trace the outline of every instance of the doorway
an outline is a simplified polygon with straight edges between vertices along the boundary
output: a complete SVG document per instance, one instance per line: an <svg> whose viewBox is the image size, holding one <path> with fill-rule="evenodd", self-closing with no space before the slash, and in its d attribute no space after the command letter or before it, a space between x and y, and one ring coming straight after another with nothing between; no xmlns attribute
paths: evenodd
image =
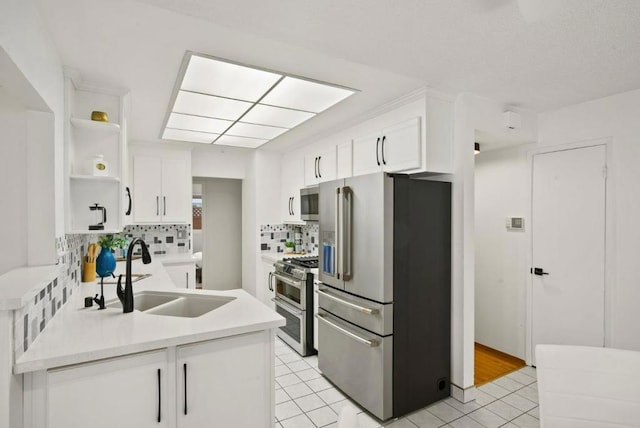
<svg viewBox="0 0 640 428"><path fill-rule="evenodd" d="M223 290L242 288L242 180L232 179L194 177L193 182L194 193L193 204L194 218L193 222L194 226L194 254L201 253L196 263L200 266L201 285L202 289ZM198 201L200 205L200 219L196 218ZM200 230L195 227L199 222Z"/></svg>
<svg viewBox="0 0 640 428"><path fill-rule="evenodd" d="M531 341L531 359L535 366L535 346L540 343L594 346L604 346L605 302L606 208L606 181L607 149L605 144L534 154L532 161L532 212Z"/></svg>

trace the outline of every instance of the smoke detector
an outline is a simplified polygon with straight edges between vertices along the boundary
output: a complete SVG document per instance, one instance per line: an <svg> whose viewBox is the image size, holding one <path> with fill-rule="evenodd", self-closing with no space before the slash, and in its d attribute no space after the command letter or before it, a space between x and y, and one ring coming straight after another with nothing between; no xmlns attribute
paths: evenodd
<svg viewBox="0 0 640 428"><path fill-rule="evenodd" d="M503 114L503 124L505 128L512 129L517 129L521 127L521 117L518 113L511 111L505 111Z"/></svg>

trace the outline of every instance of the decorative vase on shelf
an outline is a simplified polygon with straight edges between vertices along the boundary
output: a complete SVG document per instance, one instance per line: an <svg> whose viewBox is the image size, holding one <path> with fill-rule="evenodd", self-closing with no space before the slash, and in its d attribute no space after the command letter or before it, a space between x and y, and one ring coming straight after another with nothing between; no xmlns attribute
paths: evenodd
<svg viewBox="0 0 640 428"><path fill-rule="evenodd" d="M111 276L115 270L116 266L116 262L115 257L111 250L106 247L102 247L102 249L96 260L96 272L98 276L103 277Z"/></svg>

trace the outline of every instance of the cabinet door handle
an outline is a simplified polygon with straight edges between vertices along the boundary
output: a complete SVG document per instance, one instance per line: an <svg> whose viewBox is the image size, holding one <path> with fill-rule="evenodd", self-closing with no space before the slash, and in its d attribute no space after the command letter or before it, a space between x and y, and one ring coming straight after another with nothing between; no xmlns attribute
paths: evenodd
<svg viewBox="0 0 640 428"><path fill-rule="evenodd" d="M377 165L380 166L381 164L379 158L379 147L380 139L378 136L376 144L376 157Z"/></svg>
<svg viewBox="0 0 640 428"><path fill-rule="evenodd" d="M186 288L189 288L189 274L190 273L186 272Z"/></svg>
<svg viewBox="0 0 640 428"><path fill-rule="evenodd" d="M158 405L157 422L160 423L161 421L161 403L162 405L161 398L161 369L157 369L158 392Z"/></svg>
<svg viewBox="0 0 640 428"><path fill-rule="evenodd" d="M184 376L184 415L188 415L187 406L187 364L185 363L183 364Z"/></svg>
<svg viewBox="0 0 640 428"><path fill-rule="evenodd" d="M268 287L270 291L274 291L272 284L273 274L272 272L269 272L268 285Z"/></svg>
<svg viewBox="0 0 640 428"><path fill-rule="evenodd" d="M295 197L291 197L291 214L292 216L295 215L294 207L294 203Z"/></svg>
<svg viewBox="0 0 640 428"><path fill-rule="evenodd" d="M292 197L290 197L289 200L289 215L292 215Z"/></svg>
<svg viewBox="0 0 640 428"><path fill-rule="evenodd" d="M132 203L132 199L130 189L129 187L126 187L126 190L128 198L128 208L125 214L126 216L131 215Z"/></svg>
<svg viewBox="0 0 640 428"><path fill-rule="evenodd" d="M159 216L159 196L157 196L156 199L156 215Z"/></svg>
<svg viewBox="0 0 640 428"><path fill-rule="evenodd" d="M166 196L163 196L163 216L166 216Z"/></svg>
<svg viewBox="0 0 640 428"><path fill-rule="evenodd" d="M319 156L318 159L318 177L321 178L322 178L320 166L321 158L321 156Z"/></svg>
<svg viewBox="0 0 640 428"><path fill-rule="evenodd" d="M385 154L385 144L386 136L383 136L382 141L381 147L382 159L383 164L386 165Z"/></svg>
<svg viewBox="0 0 640 428"><path fill-rule="evenodd" d="M316 157L315 160L315 165L314 169L315 168L314 172L315 178L318 178L318 157Z"/></svg>

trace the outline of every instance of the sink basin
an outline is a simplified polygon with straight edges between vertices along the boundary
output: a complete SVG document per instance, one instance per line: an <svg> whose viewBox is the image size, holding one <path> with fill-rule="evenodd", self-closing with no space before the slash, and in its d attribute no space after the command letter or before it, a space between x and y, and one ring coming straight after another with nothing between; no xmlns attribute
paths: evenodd
<svg viewBox="0 0 640 428"><path fill-rule="evenodd" d="M169 316L194 318L201 316L226 304L235 299L235 297L209 296L183 295L168 303L146 310L145 313L149 314Z"/></svg>
<svg viewBox="0 0 640 428"><path fill-rule="evenodd" d="M155 307L177 299L181 296L175 294L154 292L150 291L142 291L134 294L134 310L143 311L143 312ZM106 304L107 307L113 307L117 308L122 306L120 300L116 299Z"/></svg>

